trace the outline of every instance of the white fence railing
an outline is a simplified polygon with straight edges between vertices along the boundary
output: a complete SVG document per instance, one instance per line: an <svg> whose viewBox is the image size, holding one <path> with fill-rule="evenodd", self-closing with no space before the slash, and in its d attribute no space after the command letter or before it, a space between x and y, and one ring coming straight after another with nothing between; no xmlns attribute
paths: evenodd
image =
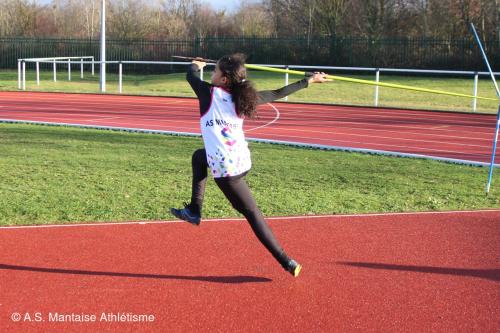
<svg viewBox="0 0 500 333"><path fill-rule="evenodd" d="M95 74L95 61L94 56L84 56L80 57L63 57L41 58L34 58L18 59L18 90L26 90L26 63L35 63L36 73L36 82L38 87L40 84L40 63L48 63L53 64L53 81L56 82L57 80L57 64L61 64L63 63L68 65L68 80L71 81L71 67L72 63L76 63L80 64L80 78L83 79L84 77L84 64L91 64L91 72L93 77ZM90 61L84 61L84 59L90 59ZM73 60L78 60L77 62Z"/></svg>
<svg viewBox="0 0 500 333"><path fill-rule="evenodd" d="M490 72L466 71L430 70L404 69L384 68L352 67L317 66L291 65L260 64L265 66L288 69L299 69L328 70L355 72L365 72L375 74L375 82L380 82L380 73L420 74L454 75L459 76L470 77L473 82L472 103L471 108L474 113L477 109L477 97L479 78L481 76L489 76ZM57 64L66 64L68 68L68 80L71 80L71 64L80 64L80 77L83 78L84 64L90 64L92 73L94 75L94 65L103 63L95 60L93 56L83 56L81 57L34 58L18 59L18 90L26 90L26 63L35 63L37 85L40 85L40 74L39 63L48 63L53 64L53 81L57 82ZM169 65L190 65L190 62L152 61L106 61L105 64L118 64L118 92L123 94L123 65L130 64ZM379 86L375 84L374 93L374 105L376 108L379 104ZM288 73L284 75L285 86L289 83L289 76ZM500 73L492 73L497 77ZM203 79L203 70L200 77ZM92 59L86 61L83 59ZM206 65L215 65L210 63Z"/></svg>

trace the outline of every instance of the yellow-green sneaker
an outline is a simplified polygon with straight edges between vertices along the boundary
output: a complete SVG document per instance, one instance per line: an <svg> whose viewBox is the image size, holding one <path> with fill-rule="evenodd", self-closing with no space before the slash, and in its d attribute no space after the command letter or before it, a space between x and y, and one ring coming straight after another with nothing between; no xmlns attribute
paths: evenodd
<svg viewBox="0 0 500 333"><path fill-rule="evenodd" d="M294 260L290 260L287 265L287 271L295 277L298 277L302 268L302 266Z"/></svg>

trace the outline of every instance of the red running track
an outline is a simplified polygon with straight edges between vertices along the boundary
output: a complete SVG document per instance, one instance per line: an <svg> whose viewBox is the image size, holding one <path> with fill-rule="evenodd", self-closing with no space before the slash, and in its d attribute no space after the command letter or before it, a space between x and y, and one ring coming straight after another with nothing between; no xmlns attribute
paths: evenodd
<svg viewBox="0 0 500 333"><path fill-rule="evenodd" d="M254 237L247 223L240 220L203 221L200 227L166 222L47 227L0 228L0 331L12 333L49 332L345 332L500 332L500 263L499 259L500 229L500 210L478 212L457 212L346 216L334 216L270 219L271 226L287 251L304 265L303 273L296 279L284 272ZM101 319L102 314L112 314L153 315L155 321L138 323L129 321L107 322ZM55 314L96 316L96 322L53 322L49 316ZM12 315L21 314L21 321L13 322Z"/></svg>
<svg viewBox="0 0 500 333"><path fill-rule="evenodd" d="M491 115L348 107L325 105L277 103L260 107L261 120L246 123L247 138L282 141L295 143L402 153L465 161L489 163L496 122L495 116ZM147 130L199 133L198 101L194 99L130 96L9 92L0 92L0 121L10 120L37 122L76 124L87 126L106 126ZM500 163L498 155L495 164Z"/></svg>

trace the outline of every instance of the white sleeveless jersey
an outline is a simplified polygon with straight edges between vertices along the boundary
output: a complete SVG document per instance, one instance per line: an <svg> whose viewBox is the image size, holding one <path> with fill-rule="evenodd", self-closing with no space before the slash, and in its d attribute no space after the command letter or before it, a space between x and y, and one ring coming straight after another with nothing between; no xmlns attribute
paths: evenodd
<svg viewBox="0 0 500 333"><path fill-rule="evenodd" d="M251 161L250 154L243 130L243 118L238 117L232 98L231 94L227 91L219 87L212 87L211 102L207 112L202 115L200 119L200 125L207 157L208 164L214 178L236 176L248 171L251 167Z"/></svg>

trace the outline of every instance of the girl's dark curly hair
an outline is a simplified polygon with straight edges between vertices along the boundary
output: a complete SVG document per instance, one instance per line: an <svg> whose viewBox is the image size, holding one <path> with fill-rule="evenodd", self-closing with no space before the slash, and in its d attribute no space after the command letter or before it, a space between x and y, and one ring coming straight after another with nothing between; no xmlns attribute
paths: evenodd
<svg viewBox="0 0 500 333"><path fill-rule="evenodd" d="M224 56L218 60L217 64L222 73L228 80L226 87L231 93L236 109L237 114L241 117L243 116L251 119L256 118L257 92L252 83L246 79L246 73L245 62L246 58L244 54L238 53Z"/></svg>

